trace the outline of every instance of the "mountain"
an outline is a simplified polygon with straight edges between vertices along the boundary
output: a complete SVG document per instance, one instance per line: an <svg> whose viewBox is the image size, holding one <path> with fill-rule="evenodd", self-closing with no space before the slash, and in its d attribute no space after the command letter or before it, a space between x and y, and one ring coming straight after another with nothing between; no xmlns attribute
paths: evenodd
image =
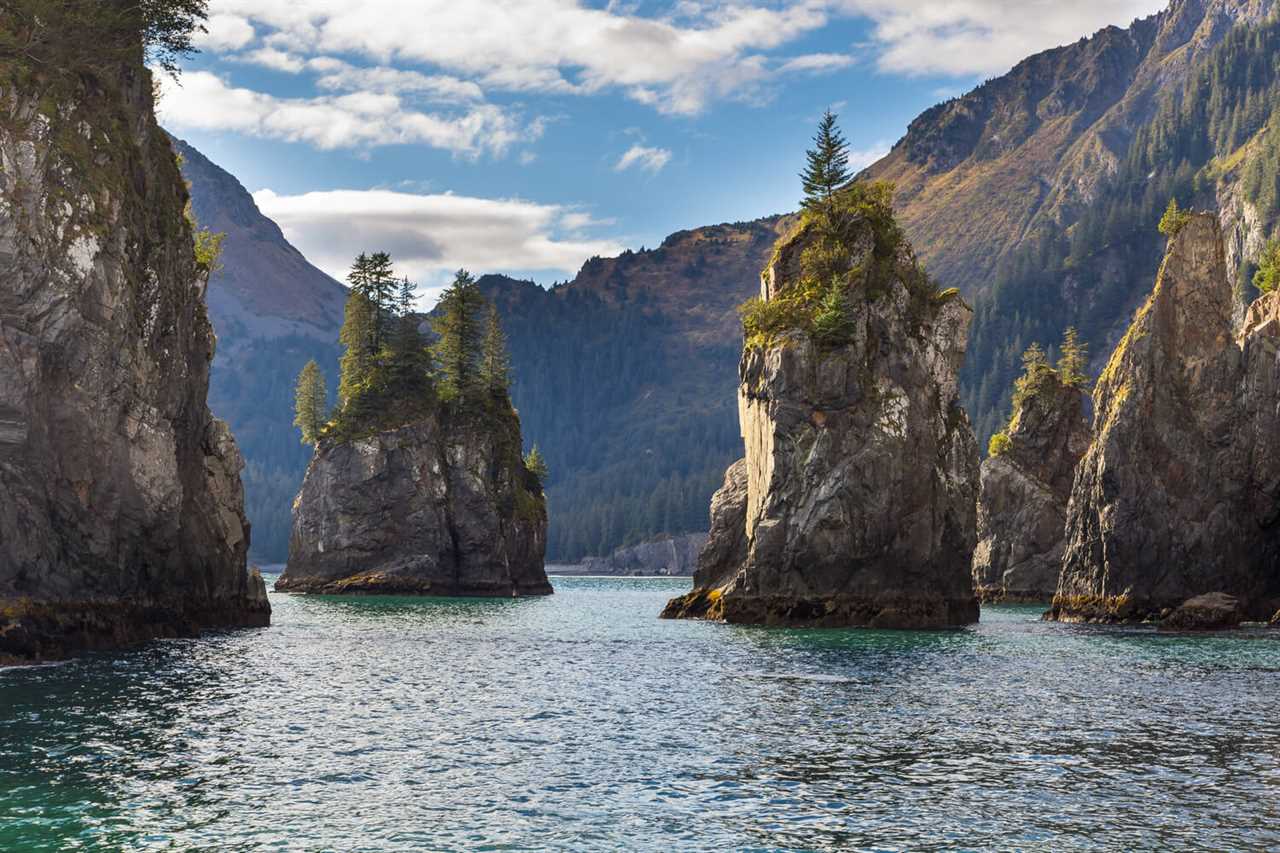
<svg viewBox="0 0 1280 853"><path fill-rule="evenodd" d="M1008 410L1008 395L1022 349L1035 340L1045 344L1058 340L1065 325L1079 325L1099 359L1109 351L1148 289L1164 243L1153 228L1170 197L1212 208L1232 193L1233 175L1251 153L1241 148L1265 129L1276 110L1274 0L1176 0L1167 10L1122 29L1111 27L1077 43L1030 57L1004 76L921 114L889 155L865 171L864 178L894 181L898 216L933 275L975 300L977 315L965 375L966 405L984 438L996 430ZM1275 214L1250 197L1251 211L1229 203L1236 221L1249 220L1241 241L1256 244Z"/></svg>
<svg viewBox="0 0 1280 853"><path fill-rule="evenodd" d="M572 561L650 539L656 535L706 531L708 497L719 484L726 466L742 452L736 413L736 367L741 348L741 327L735 308L759 288L759 273L791 219L776 217L752 222L718 225L672 234L658 248L588 261L573 281L548 289L501 276L482 276L480 286L498 306L509 341L515 376L511 396L521 416L526 442L538 443L551 469L548 498L551 521L548 555L550 561Z"/></svg>
<svg viewBox="0 0 1280 853"><path fill-rule="evenodd" d="M310 263L285 239L279 227L260 212L247 190L232 176L182 140L170 138L190 188L193 212L200 225L224 235L219 269L212 275L207 294L208 310L218 341L210 382L209 403L215 414L229 423L245 458L246 513L252 524L251 557L262 562L282 562L287 558L292 504L312 455L310 447L301 444L293 420L293 386L299 370L314 357L335 385L339 349L337 341L346 295L345 288Z"/></svg>

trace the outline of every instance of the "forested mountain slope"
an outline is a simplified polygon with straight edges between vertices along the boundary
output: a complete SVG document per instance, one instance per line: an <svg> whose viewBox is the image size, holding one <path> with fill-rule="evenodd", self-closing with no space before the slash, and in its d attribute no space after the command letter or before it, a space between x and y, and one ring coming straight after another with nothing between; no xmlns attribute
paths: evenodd
<svg viewBox="0 0 1280 853"><path fill-rule="evenodd" d="M480 286L498 305L509 341L515 373L512 397L520 414L527 442L537 442L549 462L550 560L570 560L646 539L653 534L706 530L708 498L741 448L736 412L736 367L742 341L736 306L758 290L759 273L789 219L774 218L681 232L668 237L659 248L588 261L574 281L548 289L500 276L482 277Z"/></svg>
<svg viewBox="0 0 1280 853"><path fill-rule="evenodd" d="M292 504L311 456L311 449L301 444L293 420L293 387L297 374L308 359L315 358L333 380L337 376L338 338L346 289L311 264L286 240L277 225L262 214L245 188L233 177L183 141L174 139L172 144L182 159L182 173L190 185L193 212L201 225L224 235L219 269L212 275L207 296L209 314L218 340L209 391L209 408L230 425L245 458L246 513L252 523L252 558L264 562L283 562L287 556Z"/></svg>
<svg viewBox="0 0 1280 853"><path fill-rule="evenodd" d="M863 175L896 182L898 215L933 275L974 299L978 314L965 373L966 404L982 436L992 433L1007 413L1008 393L1022 349L1033 341L1055 342L1068 324L1080 325L1096 356L1103 358L1148 286L1162 242L1153 227L1170 196L1212 205L1221 173L1205 167L1221 165L1266 124L1274 108L1275 51L1264 22L1276 7L1274 0L1174 0L1169 9L1122 30L1113 26L1077 43L1030 57L1006 75L922 114L892 151Z"/></svg>

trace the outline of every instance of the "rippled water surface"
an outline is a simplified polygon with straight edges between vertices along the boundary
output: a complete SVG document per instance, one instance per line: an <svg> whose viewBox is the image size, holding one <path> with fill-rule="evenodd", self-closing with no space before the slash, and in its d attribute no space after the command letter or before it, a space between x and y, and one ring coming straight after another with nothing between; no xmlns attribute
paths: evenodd
<svg viewBox="0 0 1280 853"><path fill-rule="evenodd" d="M688 581L556 579L556 596L530 600L473 601L273 596L273 627L84 658L65 665L0 672L0 850L483 850L1164 849L1280 849L1280 636L1259 632L1212 639L1041 624L1033 608L987 608L978 628L941 634L762 630L655 619L665 599L688 589Z"/></svg>

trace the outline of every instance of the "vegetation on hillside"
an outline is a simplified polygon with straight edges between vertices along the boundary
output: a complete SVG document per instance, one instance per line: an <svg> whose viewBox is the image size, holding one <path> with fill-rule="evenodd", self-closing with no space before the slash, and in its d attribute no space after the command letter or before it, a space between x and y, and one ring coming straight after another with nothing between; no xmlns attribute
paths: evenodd
<svg viewBox="0 0 1280 853"><path fill-rule="evenodd" d="M1253 279L1254 286L1262 293L1267 294L1275 291L1280 284L1280 239L1275 239L1268 242L1261 254L1258 269Z"/></svg>
<svg viewBox="0 0 1280 853"><path fill-rule="evenodd" d="M395 274L390 256L382 252L357 256L347 280L351 286L339 339L343 347L336 406L325 414L325 385L317 362L309 361L298 377L295 392L296 424L307 444L325 440L348 441L409 423L433 412L442 405L451 410L510 411L508 357L501 326L472 276L463 269L443 294L434 328L437 338L432 344L421 331L421 318L413 311L415 284Z"/></svg>
<svg viewBox="0 0 1280 853"><path fill-rule="evenodd" d="M1067 229L1051 223L1032 235L1023 249L1003 259L989 293L976 301L974 331L962 378L964 402L981 437L998 431L1023 354L1030 342L1056 339L1068 325L1076 325L1085 338L1103 342L1116 333L1149 292L1165 243L1162 232L1176 231L1182 210L1158 227L1173 198L1212 208L1220 180L1232 180L1263 217L1262 228L1273 229L1280 211L1280 94L1280 20L1235 27L1182 84L1160 94L1153 118L1139 128L1115 172L1099 185L1090 204ZM1237 286L1244 299L1255 270L1246 263Z"/></svg>

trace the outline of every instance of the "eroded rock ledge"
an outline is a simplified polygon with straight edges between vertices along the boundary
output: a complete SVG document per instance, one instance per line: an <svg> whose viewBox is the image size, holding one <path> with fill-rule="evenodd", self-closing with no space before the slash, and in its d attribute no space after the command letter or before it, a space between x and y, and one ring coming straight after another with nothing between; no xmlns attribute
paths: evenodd
<svg viewBox="0 0 1280 853"><path fill-rule="evenodd" d="M1095 390L1096 413L1091 444L1079 467L1068 514L1063 567L1050 618L1066 621L1120 622L1160 619L1196 596L1220 592L1239 601L1239 619L1266 621L1280 605L1280 454L1275 451L1280 429L1280 293L1263 296L1253 303L1238 334L1233 333L1231 284L1226 272L1222 235L1215 217L1195 214L1171 241L1153 291L1112 356Z"/></svg>
<svg viewBox="0 0 1280 853"><path fill-rule="evenodd" d="M551 594L544 568L547 516L542 487L522 462L519 420L509 408L507 414L442 412L397 429L346 442L321 441L295 503L289 562L275 589L283 591L331 594L375 593L456 596L515 596Z"/></svg>
<svg viewBox="0 0 1280 853"><path fill-rule="evenodd" d="M250 529L244 515L240 455L225 425L211 417L205 400L214 340L203 305L207 271L196 263L191 229L183 214L188 198L171 149L152 112L152 82L139 49L131 61L70 76L0 62L0 662L64 657L80 650L124 646L154 637L191 635L206 629L267 624L270 610L261 578L245 570Z"/></svg>
<svg viewBox="0 0 1280 853"><path fill-rule="evenodd" d="M884 256L881 235L869 221L856 222L843 263L849 274L850 339L836 347L823 346L801 331L764 345L747 345L741 359L739 401L746 456L728 470L724 487L713 498L710 538L700 558L693 593L669 602L663 617L722 619L734 623L901 628L940 628L977 622L978 606L971 586L970 563L974 545L978 461L974 438L958 400L957 374L963 359L971 310L953 293L939 293L928 284L905 241ZM815 239L811 223L784 240L763 276L763 297L772 301L795 285L804 254Z"/></svg>

